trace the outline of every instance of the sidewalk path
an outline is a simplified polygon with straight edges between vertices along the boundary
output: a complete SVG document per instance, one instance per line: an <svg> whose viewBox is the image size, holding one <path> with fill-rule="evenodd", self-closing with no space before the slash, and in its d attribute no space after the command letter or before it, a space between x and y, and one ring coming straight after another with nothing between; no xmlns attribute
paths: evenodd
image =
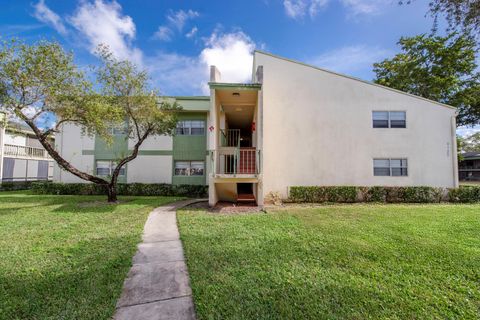
<svg viewBox="0 0 480 320"><path fill-rule="evenodd" d="M188 274L176 220L176 209L204 200L187 200L156 208L149 215L144 227L143 242L138 245L138 250L133 259L133 265L126 278L121 296L117 303L114 319L119 320L163 320L168 319L191 320L195 319L195 314Z"/></svg>

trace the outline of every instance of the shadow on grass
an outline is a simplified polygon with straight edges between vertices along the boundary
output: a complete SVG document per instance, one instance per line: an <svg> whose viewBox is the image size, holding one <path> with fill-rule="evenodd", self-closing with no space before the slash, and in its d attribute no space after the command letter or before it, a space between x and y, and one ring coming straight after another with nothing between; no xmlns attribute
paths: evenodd
<svg viewBox="0 0 480 320"><path fill-rule="evenodd" d="M111 237L81 241L73 245L67 246L62 244L50 251L44 259L49 260L33 265L25 264L19 261L19 266L9 272L0 274L0 319L109 319L113 314L116 301L120 295L123 282L131 265L131 260L139 240L136 234L122 237Z"/></svg>

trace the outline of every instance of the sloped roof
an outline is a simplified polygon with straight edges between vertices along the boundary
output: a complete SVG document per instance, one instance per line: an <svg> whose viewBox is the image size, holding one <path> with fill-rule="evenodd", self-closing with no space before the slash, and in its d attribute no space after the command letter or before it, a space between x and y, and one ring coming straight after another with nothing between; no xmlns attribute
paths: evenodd
<svg viewBox="0 0 480 320"><path fill-rule="evenodd" d="M471 159L476 158L480 159L480 152L464 152L466 153L462 153L463 158L466 160L467 160Z"/></svg>
<svg viewBox="0 0 480 320"><path fill-rule="evenodd" d="M392 88L358 78L340 73L321 68L313 65L304 63L299 61L283 57L270 53L259 50L255 50L254 53L258 53L289 62L301 65L307 67L315 69L337 76L342 77L367 84L398 93L405 95L422 100L427 101L440 106L456 110L458 108L442 103L429 99L416 95Z"/></svg>

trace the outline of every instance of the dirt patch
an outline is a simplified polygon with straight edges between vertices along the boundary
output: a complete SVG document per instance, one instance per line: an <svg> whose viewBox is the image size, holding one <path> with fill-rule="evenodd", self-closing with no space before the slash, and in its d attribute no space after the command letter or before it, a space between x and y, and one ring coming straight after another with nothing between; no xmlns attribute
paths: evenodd
<svg viewBox="0 0 480 320"><path fill-rule="evenodd" d="M254 203L238 203L220 202L216 204L213 208L209 207L208 202L198 202L191 205L184 207L184 209L191 210L203 210L212 213L230 214L247 213L259 212L263 209Z"/></svg>

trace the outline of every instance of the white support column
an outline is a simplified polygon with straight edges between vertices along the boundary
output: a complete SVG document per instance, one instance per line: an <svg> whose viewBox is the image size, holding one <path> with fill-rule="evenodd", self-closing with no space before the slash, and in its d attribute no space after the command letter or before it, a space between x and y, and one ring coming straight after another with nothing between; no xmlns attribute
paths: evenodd
<svg viewBox="0 0 480 320"><path fill-rule="evenodd" d="M256 130L257 138L256 136L257 144L257 152L260 152L259 161L258 165L260 169L259 180L257 184L257 203L260 207L264 205L264 197L265 197L263 185L264 169L263 171L264 165L263 140L263 66L257 66L256 77L257 82L262 84L262 86L258 92L257 103L257 117Z"/></svg>
<svg viewBox="0 0 480 320"><path fill-rule="evenodd" d="M451 122L452 142L451 152L453 164L453 185L456 189L457 188L459 187L459 183L458 164L457 145L456 136L456 120L455 116L453 116Z"/></svg>
<svg viewBox="0 0 480 320"><path fill-rule="evenodd" d="M4 151L5 131L6 120L6 116L4 113L0 113L0 183L2 182L3 176L3 163Z"/></svg>
<svg viewBox="0 0 480 320"><path fill-rule="evenodd" d="M218 143L219 127L220 123L219 118L219 113L218 102L216 98L216 93L215 89L210 89L210 106L208 132L208 148L210 152L214 152L213 163L211 166L213 169L208 178L209 188L209 205L213 206L217 203L218 199L215 186L214 180L214 176L217 166L217 159L215 151L218 149ZM220 82L220 73L215 66L210 66L210 82Z"/></svg>

